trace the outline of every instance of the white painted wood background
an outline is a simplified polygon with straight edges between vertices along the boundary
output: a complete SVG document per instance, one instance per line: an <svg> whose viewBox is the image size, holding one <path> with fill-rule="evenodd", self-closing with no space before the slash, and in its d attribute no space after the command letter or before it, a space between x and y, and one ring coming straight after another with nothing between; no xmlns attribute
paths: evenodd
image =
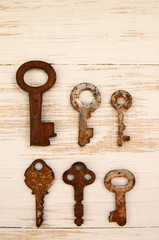
<svg viewBox="0 0 159 240"><path fill-rule="evenodd" d="M59 0L15 0L0 0L0 137L0 230L0 240L20 239L91 240L117 239L122 240L159 240L159 234L159 111L159 0ZM43 103L43 120L55 122L55 130L57 137L51 139L51 145L47 147L29 147L29 105L27 93L20 89L16 83L15 76L17 68L23 63L30 60L42 60L52 64L57 74L57 80L53 88L45 93ZM100 90L102 97L102 103L89 120L89 126L94 127L94 136L86 147L80 148L77 143L78 131L78 114L72 107L69 101L70 92L74 86L81 82L89 82L95 84ZM35 197L24 183L24 173L27 167L37 158L41 158L54 170L55 176L54 183L45 199L44 221L39 230L35 225ZM136 178L136 186L126 195L127 207L127 226L121 227L108 221L109 212L115 209L114 195L105 188L103 181L106 173L110 170L124 168L133 172ZM83 161L92 170L96 173L96 181L84 190L84 224L78 228L74 223L73 203L73 188L62 181L62 175L75 161ZM110 106L110 98L112 93L120 89L128 90L133 98L133 105L125 114L125 122L127 127L125 133L131 136L131 141L124 143L123 147L118 147L116 143L117 135L117 112ZM35 70L28 74L28 81L36 82L39 78L42 82L46 76Z"/></svg>

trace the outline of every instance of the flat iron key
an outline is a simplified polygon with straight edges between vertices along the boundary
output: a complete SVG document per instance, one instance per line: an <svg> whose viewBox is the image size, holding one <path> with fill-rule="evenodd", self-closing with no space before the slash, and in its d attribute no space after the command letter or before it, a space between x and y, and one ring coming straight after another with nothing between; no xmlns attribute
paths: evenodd
<svg viewBox="0 0 159 240"><path fill-rule="evenodd" d="M95 173L88 169L84 163L80 162L77 162L73 164L70 169L64 172L63 177L63 181L67 184L69 184L73 186L74 188L74 198L76 202L74 206L74 214L76 218L74 221L77 226L78 226L82 225L84 220L82 219L83 215L83 203L82 205L83 197L83 191L84 187L88 185L93 183L95 180Z"/></svg>
<svg viewBox="0 0 159 240"><path fill-rule="evenodd" d="M50 167L42 160L40 159L38 159L34 161L25 172L25 182L27 186L31 189L32 189L32 194L35 194L36 198L36 226L38 227L42 224L43 220L43 208L44 198L45 194L48 194L48 190L51 186L53 183L54 177L54 173ZM38 164L42 166L41 167L39 170L37 167Z"/></svg>
<svg viewBox="0 0 159 240"><path fill-rule="evenodd" d="M128 141L130 140L130 136L127 136L123 135L123 131L124 131L126 127L124 123L124 111L129 109L131 107L132 103L132 99L131 95L127 92L123 90L120 90L113 93L111 99L111 103L114 109L115 108L118 112L118 146L122 146L123 142Z"/></svg>
<svg viewBox="0 0 159 240"><path fill-rule="evenodd" d="M56 80L56 74L52 66L49 64L45 62L41 61L29 61L20 66L18 70L17 69L16 77L18 85L25 91L29 93L30 115L30 145L45 146L51 145L50 144L49 138L51 137L55 137L57 133L54 133L54 123L45 123L41 122L42 100L42 96L44 92L51 88L54 84ZM26 84L24 80L24 74L29 70L34 68L36 68L44 70L47 73L48 77L48 81L43 85L39 87L32 87Z"/></svg>
<svg viewBox="0 0 159 240"><path fill-rule="evenodd" d="M92 84L88 83L81 83L74 87L71 93L70 98L71 103L74 109L79 112L79 129L78 144L82 147L86 145L86 144L90 142L90 138L94 137L93 136L93 128L91 128L87 127L87 119L91 117L91 113L95 111L99 106L101 101L101 96L99 91L97 87ZM82 91L86 91L84 90L88 90L92 92L94 98L91 104L84 104L80 102L79 96Z"/></svg>
<svg viewBox="0 0 159 240"><path fill-rule="evenodd" d="M109 221L112 222L117 222L118 225L123 226L126 224L126 206L125 193L129 191L134 187L135 183L135 178L133 174L129 171L124 169L120 169L118 170L114 170L107 173L104 180L104 183L107 189L112 192L115 193L116 206L116 210L111 212L110 211ZM119 186L114 186L111 181L113 178L117 178L119 177L124 177L128 179L128 181L127 185Z"/></svg>

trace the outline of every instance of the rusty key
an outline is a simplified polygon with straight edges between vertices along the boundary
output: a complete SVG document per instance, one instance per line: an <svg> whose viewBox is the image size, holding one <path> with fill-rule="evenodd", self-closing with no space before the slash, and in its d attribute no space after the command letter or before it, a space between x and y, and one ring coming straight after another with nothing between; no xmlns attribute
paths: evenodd
<svg viewBox="0 0 159 240"><path fill-rule="evenodd" d="M36 226L38 227L42 224L43 220L43 208L44 198L45 194L48 194L48 191L47 191L51 186L53 183L54 177L54 173L50 167L42 160L40 159L38 159L34 161L25 172L25 178L26 176L25 182L28 187L32 189L32 194L35 194L36 198ZM37 166L38 164L41 165L41 169L38 170Z"/></svg>
<svg viewBox="0 0 159 240"><path fill-rule="evenodd" d="M109 221L112 222L116 222L119 224L117 225L124 226L126 223L126 208L125 193L129 191L134 187L135 183L135 178L133 174L130 171L123 169L119 170L114 170L107 173L104 180L104 183L107 189L112 192L115 193L116 205L116 210L111 212L110 211ZM119 186L114 186L111 181L113 178L117 178L119 177L124 177L128 179L128 181L127 185Z"/></svg>
<svg viewBox="0 0 159 240"><path fill-rule="evenodd" d="M73 186L74 188L74 198L76 202L74 206L74 213L76 218L74 221L77 226L78 226L82 225L84 220L82 219L83 215L83 204L81 203L83 199L83 190L86 185L92 184L95 180L95 173L88 169L84 163L80 162L77 162L73 164L70 169L64 172L63 177L63 181L67 184L69 184Z"/></svg>
<svg viewBox="0 0 159 240"><path fill-rule="evenodd" d="M81 83L74 87L71 93L70 98L71 103L74 109L79 112L80 116L79 117L79 131L78 144L82 147L86 145L86 144L90 142L90 138L94 137L93 136L93 128L91 128L87 127L87 119L91 117L91 113L95 111L98 107L100 104L101 100L101 96L99 91L97 87L92 84L88 83ZM86 91L84 90L88 90L92 92L93 94L94 99L93 99L92 103L88 104L84 104L80 102L79 96L82 91Z"/></svg>
<svg viewBox="0 0 159 240"><path fill-rule="evenodd" d="M18 85L25 91L29 93L30 113L30 145L46 146L50 145L49 137L55 137L57 133L54 133L54 123L47 123L41 122L42 100L42 96L44 92L51 88L54 84L56 80L56 74L52 66L49 64L45 62L41 61L29 61L20 66L18 70L17 69L16 77ZM32 87L26 84L24 80L24 74L29 70L34 68L36 68L44 70L47 74L48 78L47 82L43 85L39 87Z"/></svg>
<svg viewBox="0 0 159 240"><path fill-rule="evenodd" d="M128 141L130 140L130 136L127 136L123 135L123 131L124 131L126 127L124 123L124 110L128 110L131 107L132 103L132 99L131 95L127 92L123 90L120 90L113 93L111 99L111 103L114 109L115 108L118 112L118 146L122 146L122 145L124 141ZM120 101L121 99L121 103Z"/></svg>

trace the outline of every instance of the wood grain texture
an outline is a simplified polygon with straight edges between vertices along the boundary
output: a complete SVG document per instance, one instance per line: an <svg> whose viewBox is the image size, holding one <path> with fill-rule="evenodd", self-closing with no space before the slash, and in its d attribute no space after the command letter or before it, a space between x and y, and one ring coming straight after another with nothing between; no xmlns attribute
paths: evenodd
<svg viewBox="0 0 159 240"><path fill-rule="evenodd" d="M159 1L152 0L137 1L125 0L121 1L101 0L63 0L57 1L45 0L8 1L2 0L0 4L0 77L1 81L0 106L0 157L1 161L0 174L0 187L1 191L0 206L0 239L8 240L13 239L52 239L75 240L82 239L93 240L112 239L158 240L159 230L159 156L158 152L159 140L159 113L158 109L159 95L159 29L158 25L159 15ZM52 64L57 74L57 80L53 88L44 94L43 103L43 121L54 121L57 137L51 139L51 145L47 147L30 147L29 138L29 107L28 94L19 88L15 79L16 71L21 64L30 60L41 60ZM69 99L72 88L82 82L90 82L97 86L101 93L102 101L100 106L88 121L88 125L94 128L94 136L89 144L82 148L77 145L79 115L72 107ZM40 229L35 228L35 197L24 183L24 172L33 160L42 158L53 170L56 178L45 199L44 222ZM109 212L115 210L114 195L104 187L104 177L108 171L123 168L132 171L136 178L136 186L126 194L127 210L127 225L122 228L108 221ZM74 224L73 204L74 206L73 188L62 181L62 175L75 161L83 161L90 169L96 173L96 181L84 190L84 223L79 229ZM131 141L124 143L122 148L117 146L117 113L110 103L111 94L120 88L127 91L133 96L133 105L125 114L126 134L131 137ZM30 82L42 82L46 76L39 71L31 71Z"/></svg>

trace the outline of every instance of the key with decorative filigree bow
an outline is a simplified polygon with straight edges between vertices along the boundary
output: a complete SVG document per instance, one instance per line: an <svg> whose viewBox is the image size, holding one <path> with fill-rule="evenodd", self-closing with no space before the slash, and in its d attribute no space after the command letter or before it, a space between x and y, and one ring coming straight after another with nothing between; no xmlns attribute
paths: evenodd
<svg viewBox="0 0 159 240"><path fill-rule="evenodd" d="M32 189L32 194L35 194L36 198L36 226L38 227L42 224L43 220L43 208L44 198L45 194L48 194L48 190L51 186L53 183L54 177L54 173L50 167L42 160L40 159L36 159L25 172L25 178L26 176L25 182L28 187Z"/></svg>
<svg viewBox="0 0 159 240"><path fill-rule="evenodd" d="M73 164L70 169L64 172L63 177L63 181L67 184L69 184L73 186L74 188L74 198L76 202L74 206L74 213L76 218L74 221L77 226L78 226L82 225L84 220L82 219L83 215L83 206L82 202L83 198L83 193L84 187L88 185L93 183L95 180L95 173L88 169L84 163L80 162L77 162Z"/></svg>

